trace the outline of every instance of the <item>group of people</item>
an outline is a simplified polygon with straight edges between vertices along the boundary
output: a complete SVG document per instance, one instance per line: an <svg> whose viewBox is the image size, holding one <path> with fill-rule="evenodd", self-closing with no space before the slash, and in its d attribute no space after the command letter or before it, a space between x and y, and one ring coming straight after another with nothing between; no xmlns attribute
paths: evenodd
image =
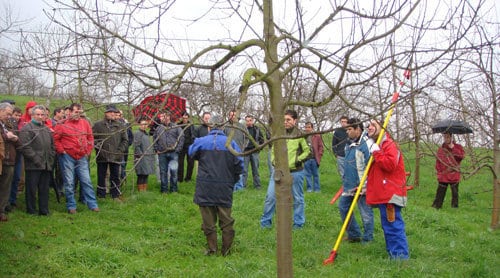
<svg viewBox="0 0 500 278"><path fill-rule="evenodd" d="M231 211L234 192L247 187L248 168L252 166L253 186L258 190L260 186L258 151L251 151L264 142L264 136L252 116L245 116L246 127L239 123L235 117L235 111L231 111L227 120L223 121L206 113L202 115L202 125L195 127L185 112L178 123L174 123L169 112L160 112L153 128L149 120L140 120L138 130L131 136L130 125L124 121L119 110L111 104L106 107L103 119L93 124L84 116L82 104L74 103L64 109L55 109L53 119L48 118L48 109L32 101L27 104L25 114L19 115L21 110L4 101L0 106L0 152L1 165L0 186L0 221L7 221L7 213L15 204L11 192L17 193L19 178L18 162L24 162L26 209L29 214L48 215L49 185L56 182L55 169L59 169L68 213L76 214L75 187L79 183L81 201L92 211L99 212L96 196L105 199L107 191L107 178L109 174L109 193L113 199L120 201L123 165L130 145L134 148L134 169L137 175L137 187L139 191L147 190L148 176L155 173L156 156L160 170L160 192L165 193L178 192L178 181L188 181L192 178L194 162L198 161L194 202L199 206L202 219L202 229L208 241L207 255L217 254L217 222L222 232L222 255L228 254L235 236ZM342 179L342 192L338 205L341 218L345 220L359 185L361 194L357 201L363 226L363 233L353 214L349 220L346 240L353 242L369 242L373 240L374 221L372 207L379 209L388 255L394 259L409 259L409 251L401 209L406 206L406 174L402 152L386 131L377 143L383 126L376 120L371 120L366 131L359 119L341 117L341 127L334 130L332 145L337 161L338 171ZM286 138L288 166L292 179L293 215L293 229L300 229L305 225L304 178L308 192L320 192L318 168L323 154L323 142L320 134L315 133L311 122L305 123L305 135L298 127L298 113L293 110L286 110L284 119ZM452 207L458 207L458 185L460 178L460 162L464 156L463 148L452 140L451 134L445 133L443 146L438 150L436 165L439 184L433 207L441 208L447 186L452 188ZM274 168L275 156L271 148L271 172L260 225L264 228L271 227L276 205ZM89 157L93 149L96 153L97 173L97 195L90 179ZM364 184L359 184L371 156L374 160ZM187 170L184 176L184 160L187 160ZM233 139L229 145L225 144L229 137ZM238 157L235 153L247 153Z"/></svg>
<svg viewBox="0 0 500 278"><path fill-rule="evenodd" d="M120 188L123 178L122 174L124 159L125 161L130 143L130 125L122 118L122 112L112 105L106 107L104 119L96 122L92 125L85 115L81 104L75 103L63 108L56 108L51 119L47 108L33 101L28 101L23 115L13 102L0 102L0 130L2 142L0 152L3 167L0 177L0 221L8 221L7 213L17 207L17 198L20 182L24 174L26 210L28 214L49 215L49 188L54 187L57 191L58 197L65 197L67 213L74 214L78 211L75 196L75 188L79 185L79 200L94 212L100 211L95 192L90 176L89 157L95 149L98 176L97 197L105 198L107 193L107 178L109 174L109 191L113 199L118 200L121 194Z"/></svg>
<svg viewBox="0 0 500 278"><path fill-rule="evenodd" d="M361 121L354 119L347 119L344 126L348 140L345 141L342 179L344 187L339 205L341 216L345 218L352 199L370 155L373 155L375 162L370 170L364 196L359 201L365 231L363 235L354 218L351 219L348 231L348 239L353 242L368 242L373 240L373 213L370 206L379 207L388 253L392 259L409 259L409 252L404 223L400 209L406 205L406 175L402 153L386 132L379 145L375 143L382 129L380 123L372 119L365 137ZM242 159L229 151L224 145L228 135L215 127L207 136L195 140L188 153L199 161L199 165L194 202L199 205L202 218L202 229L207 239L208 248L207 254L211 255L217 253L217 241L216 224L218 219L222 234L222 254L226 255L234 237L233 219L231 215L233 188L243 169ZM313 157L315 164L319 164L311 153L311 145L305 137L298 137L303 133L297 128L298 114L293 110L286 110L284 118L284 125L288 139L286 139L288 166L292 179L293 215L293 229L301 229L305 223L303 180L305 163ZM264 211L259 223L264 228L271 227L276 205L275 182L273 167L264 204ZM236 151L241 150L234 140L230 145ZM274 162L274 154L272 150L270 159Z"/></svg>
<svg viewBox="0 0 500 278"><path fill-rule="evenodd" d="M373 240L374 221L372 208L378 208L385 239L387 251L391 259L409 259L408 243L405 231L405 224L401 214L401 209L406 206L407 199L406 174L402 152L386 131L380 139L380 145L375 143L379 137L382 126L377 120L371 120L366 131L359 119L344 116L340 118L341 126L334 131L332 143L332 148L337 159L338 172L342 178L342 191L338 205L341 218L344 222L353 202L355 194L360 186L357 204L363 226L363 233L354 215L348 220L346 240L350 242L369 242ZM445 132L443 136L444 142L437 152L435 168L437 173L438 187L432 208L441 209L443 202L448 184L452 192L451 207L458 207L458 186L460 179L460 164L465 155L462 146L454 141L451 133ZM373 159L373 163L367 174L367 179L364 183L360 184L371 155Z"/></svg>

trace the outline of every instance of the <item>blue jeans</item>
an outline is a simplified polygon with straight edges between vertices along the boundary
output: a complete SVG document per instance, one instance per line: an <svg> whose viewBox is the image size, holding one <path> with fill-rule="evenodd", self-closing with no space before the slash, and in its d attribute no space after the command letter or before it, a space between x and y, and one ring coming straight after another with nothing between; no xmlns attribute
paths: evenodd
<svg viewBox="0 0 500 278"><path fill-rule="evenodd" d="M80 186L85 202L89 209L93 209L98 207L93 186L91 180L90 176L89 163L87 157L83 157L77 160L66 154L60 154L58 157L61 170L61 174L63 179L65 197L66 199L66 206L68 210L76 209L75 192L75 177L79 179Z"/></svg>
<svg viewBox="0 0 500 278"><path fill-rule="evenodd" d="M394 205L395 211L395 221L391 223L387 219L387 204L380 204L379 206L382 227L384 232L384 236L386 244L386 249L391 259L395 259L404 260L409 259L409 249L405 231L405 224L401 215L401 207Z"/></svg>
<svg viewBox="0 0 500 278"><path fill-rule="evenodd" d="M124 160L120 163L120 180L124 180L126 176L127 160L125 158L128 157L128 153L125 157L124 155Z"/></svg>
<svg viewBox="0 0 500 278"><path fill-rule="evenodd" d="M178 153L174 152L170 152L166 153L162 153L158 155L159 161L160 174L161 184L161 193L172 192L177 192L178 190L177 186L178 176L177 178L178 172ZM170 176L170 188L168 187L169 181Z"/></svg>
<svg viewBox="0 0 500 278"><path fill-rule="evenodd" d="M271 173L273 169L274 168L272 163L271 156L272 149L270 148L269 147L267 154L267 161L268 169L269 173Z"/></svg>
<svg viewBox="0 0 500 278"><path fill-rule="evenodd" d="M233 191L235 192L241 190L243 190L244 189L243 184L243 174L240 174L239 177L239 179L235 184Z"/></svg>
<svg viewBox="0 0 500 278"><path fill-rule="evenodd" d="M357 205L359 209L364 229L364 233L362 234L359 226L356 220L354 213L351 216L351 218L347 228L348 239L361 239L366 242L373 240L374 225L373 212L371 207L366 204L366 195L360 195L357 202ZM339 201L338 206L342 221L344 221L354 198L354 196L342 196Z"/></svg>
<svg viewBox="0 0 500 278"><path fill-rule="evenodd" d="M247 179L249 170L249 163L252 169L253 183L253 184L255 188L260 188L261 186L259 171L259 153L257 152L246 156L244 156L244 162L243 183L243 187L246 187L247 183Z"/></svg>
<svg viewBox="0 0 500 278"><path fill-rule="evenodd" d="M305 161L304 168L304 173L306 181L306 187L308 192L313 191L318 192L320 191L319 176L318 165L316 161L316 159L312 158Z"/></svg>
<svg viewBox="0 0 500 278"><path fill-rule="evenodd" d="M345 157L340 156L336 156L337 160L337 169L341 179L342 177L343 179L344 171L344 165Z"/></svg>
<svg viewBox="0 0 500 278"><path fill-rule="evenodd" d="M294 213L293 215L294 227L302 227L305 223L305 206L303 188L303 170L299 171L293 172L291 174L293 178L292 186L293 208ZM271 176L269 183L265 201L264 204L264 211L260 221L261 227L266 228L272 226L272 218L274 214L275 210L276 202L275 190L274 173L274 169L272 169Z"/></svg>

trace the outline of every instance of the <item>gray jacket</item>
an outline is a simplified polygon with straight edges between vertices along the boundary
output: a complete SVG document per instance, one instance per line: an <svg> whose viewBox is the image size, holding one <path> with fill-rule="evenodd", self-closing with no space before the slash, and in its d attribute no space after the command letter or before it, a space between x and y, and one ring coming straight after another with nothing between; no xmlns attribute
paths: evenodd
<svg viewBox="0 0 500 278"><path fill-rule="evenodd" d="M172 152L174 151L178 153L182 150L184 142L184 137L183 130L179 127L173 123L169 123L166 127L164 124L159 125L155 131L153 135L154 141L154 148L155 152L161 153Z"/></svg>
<svg viewBox="0 0 500 278"><path fill-rule="evenodd" d="M134 133L134 143L133 141L134 149L134 162L135 170L137 175L151 175L155 173L155 154L153 149L151 145L150 138L147 132L139 130Z"/></svg>
<svg viewBox="0 0 500 278"><path fill-rule="evenodd" d="M244 130L246 130L246 126L238 122L230 122L224 126L224 131L225 135L229 137L231 131L234 130L234 134L232 140L234 140L238 146L239 146L242 151L244 150L247 143L247 141L245 137Z"/></svg>

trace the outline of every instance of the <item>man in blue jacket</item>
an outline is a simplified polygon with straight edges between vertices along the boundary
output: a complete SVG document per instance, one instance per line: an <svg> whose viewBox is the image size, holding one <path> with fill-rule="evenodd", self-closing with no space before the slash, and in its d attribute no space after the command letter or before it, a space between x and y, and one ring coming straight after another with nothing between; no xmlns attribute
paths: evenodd
<svg viewBox="0 0 500 278"><path fill-rule="evenodd" d="M355 193L365 170L367 164L370 157L370 153L364 138L362 138L363 125L358 119L352 118L348 120L346 130L349 139L345 147L344 173L342 177L343 185L343 191L338 204L342 221L345 221L346 216L353 201ZM366 184L363 184L357 204L359 209L364 230L363 234L353 213L347 228L348 241L352 242L369 242L373 240L373 232L374 226L373 213L371 207L366 204Z"/></svg>
<svg viewBox="0 0 500 278"><path fill-rule="evenodd" d="M231 216L231 212L233 197L233 189L235 184L243 170L243 158L231 153L225 146L227 140L217 116L211 118L212 129L207 136L196 138L194 142L189 148L188 154L199 162L194 199L194 203L199 206L202 219L202 229L206 237L208 245L206 255L213 255L217 253L217 236L216 225L218 217L219 228L222 230L222 245L221 252L224 257L228 254L234 238L235 232L233 228L234 220ZM233 141L231 141L231 146L237 153L241 151L238 145Z"/></svg>

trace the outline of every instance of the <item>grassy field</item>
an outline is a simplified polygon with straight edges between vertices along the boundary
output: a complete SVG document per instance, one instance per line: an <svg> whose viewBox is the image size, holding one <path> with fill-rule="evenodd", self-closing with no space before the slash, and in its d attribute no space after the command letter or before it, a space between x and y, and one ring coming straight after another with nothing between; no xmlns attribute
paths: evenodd
<svg viewBox="0 0 500 278"><path fill-rule="evenodd" d="M32 216L25 213L24 194L19 195L18 209L11 213L9 221L0 223L0 277L276 277L276 229L262 230L258 222L262 213L265 190L248 189L234 194L233 215L235 219L236 237L232 253L227 257L204 257L205 239L200 228L201 220L197 206L193 204L194 181L180 184L180 193L160 196L158 183L155 177L150 177L149 192L139 193L135 190L135 176L132 171L123 189L125 201L120 204L109 199L99 200L101 212L94 213L78 203L78 213L74 215L67 214L64 202L58 204L51 190L50 213L48 217ZM295 277L500 277L500 248L499 231L488 231L491 218L492 176L484 171L460 184L460 209L450 209L450 191L448 193L442 210L431 209L436 187L433 158L426 158L422 166L421 186L409 192L409 204L403 211L412 258L405 262L392 262L387 257L378 212L375 210L375 242L365 245L343 242L333 265L323 266L321 262L328 257L342 225L337 207L328 204L340 185L333 156L326 152L320 169L322 193L306 193L306 225L302 230L293 230L293 263ZM266 185L269 176L264 151L261 155L261 178ZM413 152L405 151L407 170L413 170ZM95 160L92 160L92 180L96 182Z"/></svg>
<svg viewBox="0 0 500 278"><path fill-rule="evenodd" d="M276 277L276 229L264 230L258 225L266 190L249 189L235 194L233 213L235 220L236 238L232 254L227 257L204 257L205 240L200 228L201 221L197 207L192 202L195 182L181 183L179 194L160 195L156 177L150 177L150 187L148 192L138 194L133 185L136 179L131 175L124 189L125 202L117 203L107 199L99 201L101 213L93 213L79 203L77 215L67 215L64 203L57 203L52 191L49 217L29 216L24 211L24 200L21 194L18 209L11 213L9 222L0 223L0 277L242 277ZM449 191L443 209L438 211L430 207L436 187L431 160L425 162L421 186L409 192L409 204L404 213L412 258L406 262L394 262L387 259L378 212L375 213L375 242L365 245L345 242L341 244L334 265L323 266L322 261L327 258L341 228L337 206L328 205L340 184L331 153L326 153L321 167L322 193L306 193L306 227L293 232L293 253L294 273L296 277L405 277L497 277L500 270L498 231L488 231L491 214L491 178L484 174L462 182L460 189L460 209L450 209ZM264 183L269 179L266 163L261 163L261 176ZM95 183L95 168L92 172ZM266 154L261 153L263 162Z"/></svg>

